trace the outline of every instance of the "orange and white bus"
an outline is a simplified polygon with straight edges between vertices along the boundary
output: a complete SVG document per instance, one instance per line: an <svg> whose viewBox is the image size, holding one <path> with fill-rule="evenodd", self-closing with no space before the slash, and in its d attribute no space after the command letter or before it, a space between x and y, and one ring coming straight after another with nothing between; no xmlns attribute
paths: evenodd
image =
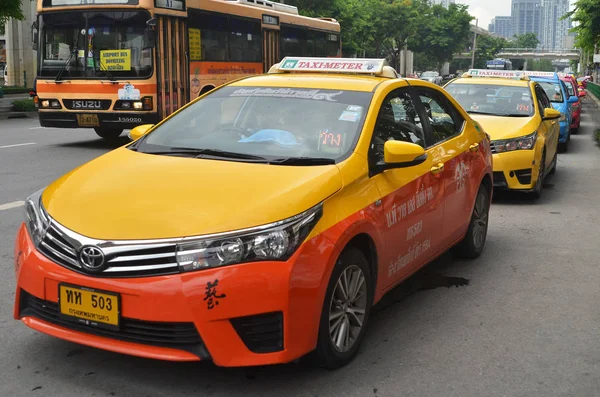
<svg viewBox="0 0 600 397"><path fill-rule="evenodd" d="M228 81L245 76L263 73L286 56L341 57L340 25L336 20L329 18L312 18L300 16L296 7L264 0L38 0L37 8L38 16L34 26L34 43L38 56L38 69L36 81L40 124L45 127L78 128L92 128L104 139L115 139L125 130L143 124L155 124L187 102Z"/></svg>

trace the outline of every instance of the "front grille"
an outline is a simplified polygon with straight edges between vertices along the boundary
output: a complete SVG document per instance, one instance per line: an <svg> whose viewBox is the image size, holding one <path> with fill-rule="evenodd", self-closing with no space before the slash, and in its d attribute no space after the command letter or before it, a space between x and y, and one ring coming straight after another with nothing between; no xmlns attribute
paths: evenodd
<svg viewBox="0 0 600 397"><path fill-rule="evenodd" d="M523 169L521 170L515 170L514 172L520 184L527 185L527 184L531 184L532 178L532 169Z"/></svg>
<svg viewBox="0 0 600 397"><path fill-rule="evenodd" d="M36 297L21 289L20 298L20 317L31 316L50 323L70 329L82 332L140 344L174 348L191 352L204 359L211 358L201 338L193 323L177 322L153 322L127 318L120 318L120 330L103 329L79 324L65 320L59 316L59 308L58 303L44 300Z"/></svg>
<svg viewBox="0 0 600 397"><path fill-rule="evenodd" d="M111 100L85 99L63 99L63 103L65 107L70 110L106 110L110 109L112 102Z"/></svg>
<svg viewBox="0 0 600 397"><path fill-rule="evenodd" d="M176 244L172 242L157 242L153 243L139 242L125 242L121 244L93 240L76 234L52 220L47 231L39 246L39 251L53 262L79 272L87 274L80 264L78 256L81 248L86 245L94 245L100 248L104 253L107 266L105 270L99 273L94 273L94 277L136 277L175 274L179 272L176 257Z"/></svg>
<svg viewBox="0 0 600 397"><path fill-rule="evenodd" d="M494 187L507 187L508 185L503 171L496 171L494 172L493 173L493 183Z"/></svg>
<svg viewBox="0 0 600 397"><path fill-rule="evenodd" d="M283 350L283 314L279 312L236 318L230 320L234 328L248 349L255 353L266 353L275 352Z"/></svg>

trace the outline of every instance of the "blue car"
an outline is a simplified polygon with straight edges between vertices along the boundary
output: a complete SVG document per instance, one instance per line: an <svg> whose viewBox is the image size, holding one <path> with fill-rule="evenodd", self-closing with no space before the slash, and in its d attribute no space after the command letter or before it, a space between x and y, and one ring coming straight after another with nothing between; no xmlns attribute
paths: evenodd
<svg viewBox="0 0 600 397"><path fill-rule="evenodd" d="M569 94L565 84L561 81L556 73L553 73L552 76L548 76L548 73L543 73L544 77L534 75L535 72L530 72L532 80L538 82L543 88L551 102L553 108L561 112L560 125L559 148L563 152L567 150L567 146L570 139L571 113L571 106L579 100L576 96L569 96Z"/></svg>

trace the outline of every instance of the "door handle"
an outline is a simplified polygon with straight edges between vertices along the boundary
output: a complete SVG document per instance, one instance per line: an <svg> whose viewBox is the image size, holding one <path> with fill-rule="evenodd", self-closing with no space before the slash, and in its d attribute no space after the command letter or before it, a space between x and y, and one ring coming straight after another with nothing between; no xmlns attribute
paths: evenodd
<svg viewBox="0 0 600 397"><path fill-rule="evenodd" d="M444 171L444 165L443 163L439 163L435 166L431 167L430 172L435 175L439 174Z"/></svg>
<svg viewBox="0 0 600 397"><path fill-rule="evenodd" d="M479 144L477 143L473 143L475 144L470 145L469 150L472 152L477 152L479 149Z"/></svg>
<svg viewBox="0 0 600 397"><path fill-rule="evenodd" d="M554 119L552 122L551 120L551 124L554 124L552 125L556 124L556 122Z"/></svg>

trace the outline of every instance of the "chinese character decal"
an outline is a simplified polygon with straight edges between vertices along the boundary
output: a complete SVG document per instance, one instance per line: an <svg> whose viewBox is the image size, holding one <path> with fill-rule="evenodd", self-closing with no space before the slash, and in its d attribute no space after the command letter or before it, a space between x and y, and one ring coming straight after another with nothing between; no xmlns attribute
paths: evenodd
<svg viewBox="0 0 600 397"><path fill-rule="evenodd" d="M226 298L226 294L221 293L220 295L217 290L219 280L215 278L214 282L207 282L205 294L204 301L207 301L207 308L210 310L219 305L219 299Z"/></svg>

